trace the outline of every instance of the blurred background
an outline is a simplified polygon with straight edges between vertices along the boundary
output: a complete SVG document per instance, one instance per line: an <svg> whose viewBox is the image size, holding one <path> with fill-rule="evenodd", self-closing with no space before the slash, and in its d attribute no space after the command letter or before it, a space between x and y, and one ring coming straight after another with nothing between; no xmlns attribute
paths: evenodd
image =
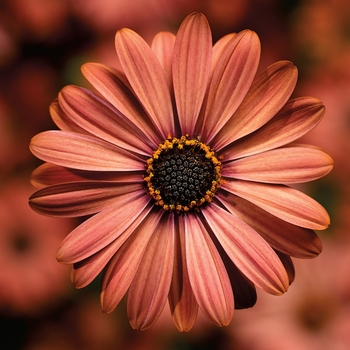
<svg viewBox="0 0 350 350"><path fill-rule="evenodd" d="M350 163L349 159L350 149L350 2L345 0L27 0L1 0L0 5L0 350L30 350L72 349L101 350L119 349L154 350L234 349L241 350L344 350L350 348ZM29 195L35 191L29 183L31 171L41 163L30 154L28 147L31 137L41 131L54 128L47 109L63 86L70 84L87 86L80 72L80 65L88 60L115 66L114 35L120 27L131 27L149 42L160 29L175 32L185 16L194 11L204 12L210 22L214 41L228 33L248 28L257 31L262 43L261 68L281 59L289 59L299 67L299 80L294 96L310 95L321 99L326 106L326 116L318 127L303 138L302 142L315 144L330 153L335 162L334 170L324 178L303 186L303 190L323 204L331 215L332 225L327 231L319 232L325 249L318 259L295 261L297 278L285 296L273 297L259 291L257 305L253 309L236 311L233 322L226 328L217 328L200 316L192 332L180 334L172 323L167 306L160 319L150 330L143 332L133 331L128 323L124 303L110 315L102 314L99 304L99 279L83 290L75 290L70 281L70 268L56 263L55 252L64 236L75 226L77 222L46 218L32 212L27 203Z"/></svg>

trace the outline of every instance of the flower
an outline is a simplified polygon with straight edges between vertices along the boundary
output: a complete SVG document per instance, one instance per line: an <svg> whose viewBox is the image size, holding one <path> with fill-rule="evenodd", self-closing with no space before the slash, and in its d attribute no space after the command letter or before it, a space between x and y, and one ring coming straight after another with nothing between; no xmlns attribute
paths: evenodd
<svg viewBox="0 0 350 350"><path fill-rule="evenodd" d="M65 87L51 106L51 116L61 130L40 133L32 139L30 147L34 155L46 162L33 172L32 181L39 189L30 199L31 208L42 214L63 217L90 216L64 239L57 253L58 262L73 264L72 281L78 289L86 286L104 269L100 303L105 312L112 312L127 292L127 311L131 327L146 330L157 320L168 298L174 322L179 330L188 331L193 326L199 309L218 326L228 325L233 316L234 308L252 307L256 300L256 286L273 295L284 294L293 278L293 266L290 256L310 259L321 252L321 241L313 230L325 229L329 224L329 216L322 206L301 192L286 185L318 179L332 169L332 158L316 147L291 143L317 125L324 114L324 107L319 100L309 97L288 100L296 84L297 70L289 61L277 62L256 75L259 60L260 46L257 34L248 30L225 36L212 46L210 27L202 14L195 13L188 16L181 25L176 36L167 32L158 33L150 48L143 39L130 29L122 29L116 33L115 45L123 73L100 64L90 63L81 67L85 76L99 93L75 86Z"/></svg>

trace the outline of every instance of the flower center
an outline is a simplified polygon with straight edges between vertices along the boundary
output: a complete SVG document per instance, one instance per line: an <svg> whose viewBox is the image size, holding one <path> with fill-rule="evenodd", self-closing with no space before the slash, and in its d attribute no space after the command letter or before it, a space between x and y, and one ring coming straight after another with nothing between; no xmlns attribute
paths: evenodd
<svg viewBox="0 0 350 350"><path fill-rule="evenodd" d="M180 138L173 138L169 136L158 148L146 162L146 174L143 179L146 181L149 193L154 199L157 205L162 206L164 210L174 211L179 213L188 211L192 209L196 209L205 203L211 202L220 186L222 182L221 173L222 165L215 153L209 146L196 139L190 139L187 135Z"/></svg>

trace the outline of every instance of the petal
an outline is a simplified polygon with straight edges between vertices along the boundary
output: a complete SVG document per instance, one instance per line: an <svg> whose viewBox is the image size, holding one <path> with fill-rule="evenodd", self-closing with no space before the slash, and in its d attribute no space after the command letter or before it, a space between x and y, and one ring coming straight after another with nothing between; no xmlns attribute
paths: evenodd
<svg viewBox="0 0 350 350"><path fill-rule="evenodd" d="M76 288L82 288L86 286L92 282L102 270L122 245L134 232L140 226L142 222L145 218L150 212L153 207L153 203L149 203L145 209L141 212L126 230L120 233L120 235L115 238L115 240L105 247L94 254L85 259L74 264L72 268L71 275L71 279L73 283Z"/></svg>
<svg viewBox="0 0 350 350"><path fill-rule="evenodd" d="M131 184L97 181L91 182L85 181L77 183L67 183L51 186L38 191L29 198L29 203L33 210L43 215L47 215L59 217L76 217L90 215L98 212L115 202L116 198L123 196L129 196L130 200L138 196L145 191L142 182Z"/></svg>
<svg viewBox="0 0 350 350"><path fill-rule="evenodd" d="M297 69L291 62L285 61L281 61L271 65L264 70L255 78L249 91L237 110L216 136L213 142L213 146L217 151L234 141L258 129L272 118L283 107L290 97L295 87L297 80Z"/></svg>
<svg viewBox="0 0 350 350"><path fill-rule="evenodd" d="M316 230L321 230L329 227L330 219L328 213L320 204L305 194L293 188L282 185L267 184L263 184L238 180L227 179L222 188L230 192L251 202L279 218L294 225Z"/></svg>
<svg viewBox="0 0 350 350"><path fill-rule="evenodd" d="M144 171L140 172L107 172L87 171L67 168L48 163L44 163L33 171L31 177L31 182L35 187L40 189L46 187L62 183L88 181L112 181L116 183L135 183L141 181Z"/></svg>
<svg viewBox="0 0 350 350"><path fill-rule="evenodd" d="M279 257L285 268L287 272L289 280L289 284L292 284L295 278L295 271L293 262L291 258L287 255L280 252L276 251L276 253Z"/></svg>
<svg viewBox="0 0 350 350"><path fill-rule="evenodd" d="M168 297L172 275L174 259L174 215L165 215L161 219L148 244L138 269L130 286L127 301L127 311L130 323L133 328L139 330L145 330L152 326L160 316Z"/></svg>
<svg viewBox="0 0 350 350"><path fill-rule="evenodd" d="M40 133L33 137L30 144L30 148L33 154L40 159L58 165L76 169L96 171L135 171L144 169L144 161L130 152L128 152L111 144L98 139L92 136L60 131L49 131Z"/></svg>
<svg viewBox="0 0 350 350"><path fill-rule="evenodd" d="M252 31L246 30L235 35L227 45L217 63L213 72L209 87L204 118L204 120L199 120L197 127L198 134L208 144L236 110L249 90L258 66L260 55L260 44L258 36Z"/></svg>
<svg viewBox="0 0 350 350"><path fill-rule="evenodd" d="M175 40L175 35L170 32L160 32L154 36L151 46L153 51L156 55L165 73L166 78L168 85L169 91L172 91L173 87L172 70L172 66L173 52Z"/></svg>
<svg viewBox="0 0 350 350"><path fill-rule="evenodd" d="M147 112L162 139L165 139L169 134L174 135L175 131L174 122L170 92L167 85L165 74L155 54L147 44L138 34L131 30L125 28L118 31L116 35L115 42L117 53L124 72L137 97Z"/></svg>
<svg viewBox="0 0 350 350"><path fill-rule="evenodd" d="M235 35L238 35L235 33L230 33L220 38L213 46L212 51L211 70L211 76L216 66L218 61L227 45Z"/></svg>
<svg viewBox="0 0 350 350"><path fill-rule="evenodd" d="M140 197L125 195L115 198L115 203L82 223L67 236L61 244L57 252L56 257L59 262L70 264L80 261L92 255L102 249L113 241L123 232L124 232L146 207L150 201L151 197L146 194Z"/></svg>
<svg viewBox="0 0 350 350"><path fill-rule="evenodd" d="M59 97L59 104L68 116L72 120L87 133L91 134L101 139L112 143L120 147L146 156L152 154L153 148L148 145L148 138L133 124L128 120L119 112L104 100L86 89L73 86L67 86L61 90Z"/></svg>
<svg viewBox="0 0 350 350"><path fill-rule="evenodd" d="M318 148L298 145L276 149L239 159L231 162L225 163L223 170L223 175L227 177L267 183L283 183L288 184L306 182L314 180L324 176L330 172L333 166L333 160L329 155Z"/></svg>
<svg viewBox="0 0 350 350"><path fill-rule="evenodd" d="M188 134L193 136L194 128L203 100L206 91L209 78L211 57L212 43L211 33L209 25L204 15L198 13L194 13L186 18L181 25L176 36L173 58L173 65L172 70L175 96L177 109L182 135Z"/></svg>
<svg viewBox="0 0 350 350"><path fill-rule="evenodd" d="M219 326L228 325L233 317L234 309L234 302L232 290L229 278L226 269L218 252L206 229L197 215L185 216L185 243L187 267L190 281L193 292L200 307L206 316Z"/></svg>
<svg viewBox="0 0 350 350"><path fill-rule="evenodd" d="M128 239L120 248L110 261L105 271L102 282L100 298L103 311L108 313L112 312L119 303L129 287L139 266L146 248L164 212L163 210L153 210Z"/></svg>
<svg viewBox="0 0 350 350"><path fill-rule="evenodd" d="M287 144L294 141L309 132L319 123L324 115L325 109L323 104L317 99L309 97L297 98L299 99L290 100L278 114L266 124L252 134L233 143L224 149L220 154L223 158L227 161L273 149Z"/></svg>
<svg viewBox="0 0 350 350"><path fill-rule="evenodd" d="M109 67L95 63L87 63L82 66L82 72L87 79L105 99L119 111L125 118L125 122L129 121L133 125L143 132L149 140L149 144L152 148L156 148L159 143L163 141L159 136L153 126L149 118L144 111L140 104L131 91L125 76Z"/></svg>
<svg viewBox="0 0 350 350"><path fill-rule="evenodd" d="M279 251L297 258L313 258L320 254L322 250L322 242L314 231L297 226L280 219L248 201L237 196L221 191L217 197L220 201L232 214L240 219L250 226L264 238L270 246Z"/></svg>
<svg viewBox="0 0 350 350"><path fill-rule="evenodd" d="M174 323L177 328L182 332L187 332L192 328L196 320L198 312L198 304L193 293L190 283L187 269L185 243L185 231L184 216L178 216L174 219L177 220L176 225L178 231L175 237L175 246L174 265L172 277L172 281L169 296L169 303Z"/></svg>
<svg viewBox="0 0 350 350"><path fill-rule="evenodd" d="M287 291L288 287L288 276L280 260L273 250L262 237L255 232L252 228L236 217L218 206L214 203L212 203L202 210L203 214L218 240L227 254L240 271L251 281L259 287L270 294L279 295Z"/></svg>

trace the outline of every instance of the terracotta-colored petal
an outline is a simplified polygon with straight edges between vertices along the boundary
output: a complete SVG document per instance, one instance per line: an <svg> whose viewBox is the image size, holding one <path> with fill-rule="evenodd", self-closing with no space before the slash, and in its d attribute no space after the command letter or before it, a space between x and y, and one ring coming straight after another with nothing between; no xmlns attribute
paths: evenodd
<svg viewBox="0 0 350 350"><path fill-rule="evenodd" d="M217 133L232 115L236 110L246 95L254 78L258 66L260 55L260 44L258 36L252 31L246 30L235 35L224 49L217 63L213 72L209 87L204 118L204 121L200 120L196 128L197 132L206 143L210 142Z"/></svg>
<svg viewBox="0 0 350 350"><path fill-rule="evenodd" d="M290 256L289 256L278 251L276 251L276 253L279 257L285 268L287 272L289 280L289 284L292 284L295 278L295 271L293 262Z"/></svg>
<svg viewBox="0 0 350 350"><path fill-rule="evenodd" d="M187 267L191 286L199 306L206 316L219 326L228 325L233 317L234 309L234 302L232 290L229 278L226 269L218 252L206 229L197 215L185 216L185 243Z"/></svg>
<svg viewBox="0 0 350 350"><path fill-rule="evenodd" d="M288 287L288 279L287 274L280 260L272 249L263 238L256 233L251 227L232 214L216 205L214 202L210 205L202 209L203 214L218 240L227 254L240 271L256 285L270 294L279 295L287 291Z"/></svg>
<svg viewBox="0 0 350 350"><path fill-rule="evenodd" d="M325 229L329 226L330 220L328 213L320 204L305 194L293 188L282 185L269 184L265 184L229 179L228 177L222 187L228 191L249 201L260 207L270 213L292 224L306 228L317 230Z"/></svg>
<svg viewBox="0 0 350 350"><path fill-rule="evenodd" d="M159 143L163 141L153 127L151 121L144 111L140 104L131 91L126 78L123 74L111 68L101 64L93 63L87 63L82 66L82 71L84 75L88 80L104 98L116 108L125 118L125 123L128 120L146 135L149 140L149 145L153 147L157 147Z"/></svg>
<svg viewBox="0 0 350 350"><path fill-rule="evenodd" d="M87 132L97 137L123 148L146 156L152 154L153 148L148 145L148 139L143 132L134 125L112 106L103 99L86 89L73 86L65 86L59 94L59 104L71 120Z"/></svg>
<svg viewBox="0 0 350 350"><path fill-rule="evenodd" d="M324 176L330 172L333 166L333 161L331 157L320 149L303 145L292 146L268 151L236 160L225 164L223 171L223 175L227 177L253 181L270 183L291 184L312 181Z"/></svg>
<svg viewBox="0 0 350 350"><path fill-rule="evenodd" d="M44 163L34 170L31 176L31 182L35 187L40 189L46 187L62 183L88 181L112 181L116 183L134 183L143 181L143 175L144 171L140 172L110 172L100 171L102 172L72 169L55 165L50 163Z"/></svg>
<svg viewBox="0 0 350 350"><path fill-rule="evenodd" d="M115 38L115 43L118 56L125 74L137 97L150 117L160 136L164 139L170 134L175 135L175 129L171 98L166 79L165 74L155 54L144 40L136 33L129 29L125 28L118 31Z"/></svg>
<svg viewBox="0 0 350 350"><path fill-rule="evenodd" d="M173 87L172 70L172 66L173 52L175 40L175 35L170 32L158 32L153 39L151 46L152 49L156 55L165 73L166 78L168 85L169 91L172 91Z"/></svg>
<svg viewBox="0 0 350 350"><path fill-rule="evenodd" d="M264 210L252 203L244 199L221 190L217 197L220 201L231 213L239 218L246 223L262 236L273 248L286 254L292 256L299 258L313 258L320 254L322 250L322 244L320 239L314 231L297 226L280 219Z"/></svg>
<svg viewBox="0 0 350 350"><path fill-rule="evenodd" d="M153 325L159 317L166 303L169 292L172 275L174 259L174 215L164 215L160 221L146 248L140 264L128 291L127 306L127 311L130 324L134 329L143 330L147 329Z"/></svg>
<svg viewBox="0 0 350 350"><path fill-rule="evenodd" d="M107 266L103 277L100 296L102 309L103 311L108 313L112 312L119 303L129 287L139 266L146 248L164 212L163 210L153 210L128 239L120 248L110 261Z"/></svg>
<svg viewBox="0 0 350 350"><path fill-rule="evenodd" d="M291 62L285 61L281 61L271 65L261 72L254 80L246 96L236 111L215 137L213 141L212 146L218 151L230 143L258 129L269 121L283 107L290 97L295 87L297 80L297 69Z"/></svg>
<svg viewBox="0 0 350 350"><path fill-rule="evenodd" d="M192 328L196 320L198 312L198 304L193 293L192 288L190 284L187 267L185 249L185 230L184 217L179 215L175 217L175 226L178 230L175 236L175 247L174 264L171 287L169 294L169 304L175 326L182 332L187 332Z"/></svg>
<svg viewBox="0 0 350 350"><path fill-rule="evenodd" d="M71 279L76 288L82 288L86 286L92 282L98 275L122 245L130 236L137 229L153 207L153 203L149 203L145 209L140 213L126 230L121 233L116 239L104 248L92 255L83 260L73 264L71 272Z"/></svg>
<svg viewBox="0 0 350 350"><path fill-rule="evenodd" d="M33 154L40 159L58 165L76 169L96 171L135 171L144 169L144 159L137 157L133 154L115 146L91 136L61 131L47 131L38 134L31 139L30 148Z"/></svg>
<svg viewBox="0 0 350 350"><path fill-rule="evenodd" d="M62 217L76 217L90 215L98 212L115 202L116 198L122 196L128 196L131 200L145 191L142 182L132 184L97 181L91 182L85 181L77 183L67 183L51 186L38 191L29 198L29 203L33 210L43 215Z"/></svg>
<svg viewBox="0 0 350 350"><path fill-rule="evenodd" d="M273 149L287 144L296 140L310 131L319 123L324 115L325 109L324 105L317 99L310 97L304 97L291 100L286 104L278 114L262 127L253 133L233 143L220 152L220 154L226 162L227 161Z"/></svg>
<svg viewBox="0 0 350 350"><path fill-rule="evenodd" d="M211 60L212 42L210 27L204 15L195 13L188 16L182 23L176 36L173 57L173 65L172 69L173 77L174 91L177 109L182 135L188 134L193 137L194 128L203 100L206 91L209 78Z"/></svg>
<svg viewBox="0 0 350 350"><path fill-rule="evenodd" d="M135 219L143 211L150 201L150 196L146 194L137 198L136 196L126 195L115 198L115 203L82 223L69 234L62 242L57 252L56 257L59 262L70 264L83 260L102 249L109 244L128 228Z"/></svg>
<svg viewBox="0 0 350 350"><path fill-rule="evenodd" d="M218 61L227 45L235 35L238 35L235 33L230 33L220 38L213 46L212 51L211 70L211 76L212 74Z"/></svg>

